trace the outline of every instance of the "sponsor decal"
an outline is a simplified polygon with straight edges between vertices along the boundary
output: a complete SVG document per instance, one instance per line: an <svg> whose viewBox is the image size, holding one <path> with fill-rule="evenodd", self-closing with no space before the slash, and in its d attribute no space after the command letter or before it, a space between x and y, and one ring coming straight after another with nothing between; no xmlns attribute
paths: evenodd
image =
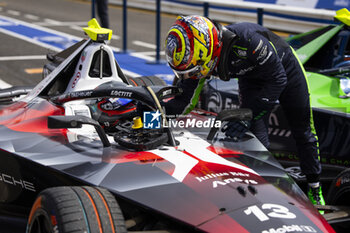
<svg viewBox="0 0 350 233"><path fill-rule="evenodd" d="M253 50L253 54L254 54L259 50L260 50L263 44L263 41L260 39L258 44L256 48Z"/></svg>
<svg viewBox="0 0 350 233"><path fill-rule="evenodd" d="M111 95L119 97L126 97L130 98L132 96L132 92L125 91L121 91L113 90L112 92L111 90Z"/></svg>
<svg viewBox="0 0 350 233"><path fill-rule="evenodd" d="M162 92L162 96L166 96L172 93L172 91L173 90L170 89L166 90Z"/></svg>
<svg viewBox="0 0 350 233"><path fill-rule="evenodd" d="M268 221L272 218L287 219L295 219L296 215L293 213L289 211L289 209L282 205L270 203L265 203L260 206L256 205L249 206L248 208L244 210L244 213L249 216L253 216L257 218L260 222ZM264 231L262 232L269 232L269 231L274 232L287 232L285 231L281 231L273 229L272 228L268 231Z"/></svg>
<svg viewBox="0 0 350 233"><path fill-rule="evenodd" d="M347 176L343 176L338 179L336 183L336 187L338 187L344 184L349 183L350 183L350 178L348 174Z"/></svg>
<svg viewBox="0 0 350 233"><path fill-rule="evenodd" d="M213 188L217 188L217 187L226 185L232 183L239 183L252 184L254 185L259 183L256 180L248 179L250 175L246 173L238 172L224 172L222 173L216 173L208 174L204 176L200 177L195 177L197 181L202 182L203 182L217 178L221 179L220 181L216 180L212 181ZM234 176L235 177L230 177L230 176ZM224 177L229 177L227 178Z"/></svg>
<svg viewBox="0 0 350 233"><path fill-rule="evenodd" d="M300 159L298 157L296 154L288 153L277 152L273 152L273 156L277 158L289 160L295 161Z"/></svg>
<svg viewBox="0 0 350 233"><path fill-rule="evenodd" d="M235 177L236 178L231 178L225 179L222 181L213 181L213 188L217 188L219 186L224 186L228 184L235 183L244 183L248 185L250 184L254 185L258 184L258 182L254 180L248 179L243 179Z"/></svg>
<svg viewBox="0 0 350 233"><path fill-rule="evenodd" d="M252 71L255 67L256 66L253 66L249 67L245 69L240 70L237 74L236 72L236 75L243 75L250 71Z"/></svg>
<svg viewBox="0 0 350 233"><path fill-rule="evenodd" d="M75 87L81 76L81 73L79 72L77 72L76 76L73 82L72 83L72 88L76 88Z"/></svg>
<svg viewBox="0 0 350 233"><path fill-rule="evenodd" d="M85 50L82 52L81 59L82 63L85 61L87 52Z"/></svg>
<svg viewBox="0 0 350 233"><path fill-rule="evenodd" d="M20 179L14 177L10 175L4 173L0 173L0 182L17 187L19 187L26 190L34 192L36 192L36 190L34 184L30 182Z"/></svg>
<svg viewBox="0 0 350 233"><path fill-rule="evenodd" d="M225 172L221 173L218 173L208 174L204 176L200 177L196 177L196 179L200 182L215 178L219 178L220 177L233 175L234 176L249 177L249 174L238 172Z"/></svg>
<svg viewBox="0 0 350 233"><path fill-rule="evenodd" d="M240 57L246 57L247 55L247 51L239 49L238 48L237 52Z"/></svg>
<svg viewBox="0 0 350 233"><path fill-rule="evenodd" d="M68 95L72 98L84 97L88 97L91 96L92 92L93 91L83 91L79 92L73 92Z"/></svg>
<svg viewBox="0 0 350 233"><path fill-rule="evenodd" d="M261 65L265 64L267 60L271 57L272 53L270 50L269 53L264 60L259 63L259 65Z"/></svg>
<svg viewBox="0 0 350 233"><path fill-rule="evenodd" d="M270 228L269 230L265 230L261 232L263 233L277 233L294 232L318 232L311 226L303 225L299 225L293 224L295 225L284 225L279 228Z"/></svg>
<svg viewBox="0 0 350 233"><path fill-rule="evenodd" d="M267 55L267 45L265 45L260 52L257 58L257 60L260 60L266 57Z"/></svg>

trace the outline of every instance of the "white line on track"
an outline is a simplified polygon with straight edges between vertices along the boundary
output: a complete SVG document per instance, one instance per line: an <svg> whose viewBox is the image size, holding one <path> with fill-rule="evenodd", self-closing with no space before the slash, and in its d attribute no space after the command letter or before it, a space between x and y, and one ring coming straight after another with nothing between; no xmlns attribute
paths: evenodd
<svg viewBox="0 0 350 233"><path fill-rule="evenodd" d="M45 19L45 23L37 23L33 24L29 23L19 20L4 16L0 16L0 18L4 18L8 20L12 21L31 27L35 26L37 29L49 32L54 34L63 36L69 38L73 40L80 40L84 38L75 36L48 28L42 26L40 25L52 26L56 25L63 26L70 26L74 29L77 29L78 25L86 26L86 22L61 22L54 20L49 19ZM31 38L26 37L16 33L5 30L0 28L0 32L23 40L33 44L59 52L61 50L53 46L48 45L39 41L34 40ZM31 56L25 56L7 57L7 60L12 59L14 60L19 59L45 59L45 56L38 56L35 55ZM154 58L146 55L148 52L144 54L141 52L134 52L129 55L131 55L143 59L147 61L154 61ZM140 41L134 41L133 43L137 45L146 47L154 49L155 45L148 43ZM124 73L133 77L139 76L139 74L129 71L123 69ZM0 79L0 88L10 87L11 85L6 83ZM120 51L120 48L114 47L110 47L116 52ZM119 39L121 38L115 35L111 37L114 39ZM3 57L2 60L5 61L5 57ZM12 14L16 14L16 12L12 12ZM36 18L31 16L30 16L28 17ZM78 28L81 30L81 27Z"/></svg>
<svg viewBox="0 0 350 233"><path fill-rule="evenodd" d="M58 21L50 19L45 18L44 21L45 22L46 22L52 25L60 25L61 27L61 23Z"/></svg>
<svg viewBox="0 0 350 233"><path fill-rule="evenodd" d="M46 56L42 55L31 55L27 56L8 56L0 57L0 61L6 61L23 60L45 60L46 58Z"/></svg>
<svg viewBox="0 0 350 233"><path fill-rule="evenodd" d="M143 52L138 52L138 54L149 56L155 56L156 54L156 52L154 51L147 51ZM160 51L160 55L165 55L165 51Z"/></svg>
<svg viewBox="0 0 350 233"><path fill-rule="evenodd" d="M13 86L9 84L0 79L0 89L2 89L11 87Z"/></svg>
<svg viewBox="0 0 350 233"><path fill-rule="evenodd" d="M7 10L7 13L11 15L18 16L20 15L20 12L12 10Z"/></svg>
<svg viewBox="0 0 350 233"><path fill-rule="evenodd" d="M53 26L68 26L73 27L79 25L79 27L81 31L81 27L87 27L87 23L85 22L75 21L77 22L63 22L47 19L46 18L44 22L36 22L35 25L44 26L42 27Z"/></svg>
<svg viewBox="0 0 350 233"><path fill-rule="evenodd" d="M138 46L140 46L152 49L156 49L156 45L150 43L134 40L136 41L131 42L134 44Z"/></svg>
<svg viewBox="0 0 350 233"><path fill-rule="evenodd" d="M34 15L29 14L25 14L24 17L31 20L39 20L39 17Z"/></svg>
<svg viewBox="0 0 350 233"><path fill-rule="evenodd" d="M44 43L34 40L31 38L26 37L18 34L16 33L11 32L0 28L0 32L1 32L10 36L12 36L16 38L21 39L28 42L42 47L47 48L51 50L58 52L62 50L57 48L58 47L48 45Z"/></svg>

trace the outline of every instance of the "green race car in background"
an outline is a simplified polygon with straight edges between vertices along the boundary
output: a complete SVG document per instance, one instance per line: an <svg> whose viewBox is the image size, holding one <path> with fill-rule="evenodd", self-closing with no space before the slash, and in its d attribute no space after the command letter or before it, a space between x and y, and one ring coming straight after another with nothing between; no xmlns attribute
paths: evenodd
<svg viewBox="0 0 350 233"><path fill-rule="evenodd" d="M296 52L306 71L310 90L314 121L320 144L320 157L323 167L322 179L327 195L327 204L350 205L350 80L350 12L346 9L338 10L335 17L337 24L325 26L311 31L293 36L286 39ZM303 184L305 178L300 171L296 147L283 112L281 108L277 106L271 114L269 124L269 133L271 145L270 150L296 180ZM202 93L200 108L218 113L223 109L238 107L238 89L237 80L231 79L229 84L218 79L210 80Z"/></svg>

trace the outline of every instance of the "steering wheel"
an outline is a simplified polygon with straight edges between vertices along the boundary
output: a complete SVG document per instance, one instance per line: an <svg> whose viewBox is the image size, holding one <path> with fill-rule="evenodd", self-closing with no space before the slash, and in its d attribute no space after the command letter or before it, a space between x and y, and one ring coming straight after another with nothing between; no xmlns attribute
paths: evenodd
<svg viewBox="0 0 350 233"><path fill-rule="evenodd" d="M127 148L132 149L137 151L154 149L160 146L168 141L168 136L164 129L132 129L132 123L133 122L129 121L122 124L116 126L117 129L114 135L114 139L118 144Z"/></svg>

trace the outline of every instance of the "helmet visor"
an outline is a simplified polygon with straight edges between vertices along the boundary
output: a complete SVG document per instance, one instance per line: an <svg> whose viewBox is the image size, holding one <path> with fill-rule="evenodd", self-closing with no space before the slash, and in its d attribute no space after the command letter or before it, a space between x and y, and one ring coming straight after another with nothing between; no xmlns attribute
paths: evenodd
<svg viewBox="0 0 350 233"><path fill-rule="evenodd" d="M188 78L195 79L199 79L203 77L203 76L200 71L201 71L201 66L198 65L190 69L184 70L179 70L173 69L173 71L177 77L177 78L182 79L190 79Z"/></svg>

